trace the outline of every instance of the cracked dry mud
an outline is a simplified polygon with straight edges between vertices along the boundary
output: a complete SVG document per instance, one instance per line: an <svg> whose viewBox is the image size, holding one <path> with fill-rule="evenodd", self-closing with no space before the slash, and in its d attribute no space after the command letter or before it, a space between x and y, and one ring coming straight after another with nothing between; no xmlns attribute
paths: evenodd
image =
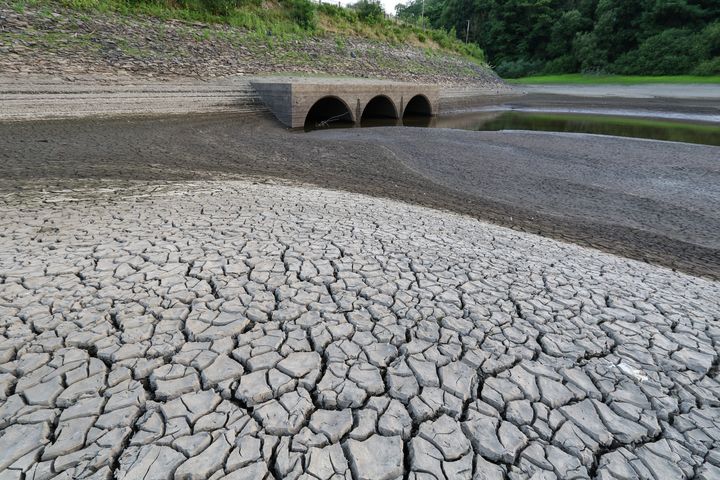
<svg viewBox="0 0 720 480"><path fill-rule="evenodd" d="M0 217L0 478L186 479L337 478L382 479L720 478L719 284L580 247L506 229L458 215L357 195L305 187L240 182L74 187L61 192L27 190L2 197Z"/></svg>

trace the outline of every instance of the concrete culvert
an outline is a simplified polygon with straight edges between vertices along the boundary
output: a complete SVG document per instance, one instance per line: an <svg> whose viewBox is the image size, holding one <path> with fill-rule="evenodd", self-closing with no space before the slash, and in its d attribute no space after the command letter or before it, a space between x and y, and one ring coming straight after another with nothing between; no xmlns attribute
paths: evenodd
<svg viewBox="0 0 720 480"><path fill-rule="evenodd" d="M329 96L318 100L311 108L306 116L304 127L307 129L329 127L342 125L346 126L354 123L350 109L343 101L336 97Z"/></svg>
<svg viewBox="0 0 720 480"><path fill-rule="evenodd" d="M407 104L403 113L403 117L410 116L432 116L432 108L430 103L428 99L423 95L414 95Z"/></svg>
<svg viewBox="0 0 720 480"><path fill-rule="evenodd" d="M371 99L364 108L361 119L361 122L369 119L398 119L398 114L394 104L389 98L383 95L379 95Z"/></svg>

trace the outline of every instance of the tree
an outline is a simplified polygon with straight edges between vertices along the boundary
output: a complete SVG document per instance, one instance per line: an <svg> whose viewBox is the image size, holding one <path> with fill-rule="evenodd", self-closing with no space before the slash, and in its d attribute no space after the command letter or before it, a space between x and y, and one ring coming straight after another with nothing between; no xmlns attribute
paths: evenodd
<svg viewBox="0 0 720 480"><path fill-rule="evenodd" d="M431 26L464 33L467 20L471 22L470 40L478 44L486 53L489 61L501 75L516 76L538 73L592 72L672 73L715 72L720 66L720 0L425 0L425 17ZM413 0L397 10L399 18L416 21L420 16L422 0Z"/></svg>

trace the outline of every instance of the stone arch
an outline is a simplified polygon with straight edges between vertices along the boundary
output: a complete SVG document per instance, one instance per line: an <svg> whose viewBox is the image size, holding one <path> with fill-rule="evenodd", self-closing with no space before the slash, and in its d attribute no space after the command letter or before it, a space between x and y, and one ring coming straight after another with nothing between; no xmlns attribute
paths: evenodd
<svg viewBox="0 0 720 480"><path fill-rule="evenodd" d="M353 124L355 120L349 107L345 101L339 97L330 95L323 97L316 101L309 110L305 117L304 128L310 128L327 126L338 123L345 124Z"/></svg>
<svg viewBox="0 0 720 480"><path fill-rule="evenodd" d="M361 116L361 121L364 120L374 118L383 118L387 119L390 118L395 119L399 118L398 112L394 103L387 95L378 95L374 97L366 104Z"/></svg>
<svg viewBox="0 0 720 480"><path fill-rule="evenodd" d="M426 96L422 94L417 94L410 99L407 104L405 108L403 114L403 118L407 115L422 116L433 116L432 108L432 104Z"/></svg>

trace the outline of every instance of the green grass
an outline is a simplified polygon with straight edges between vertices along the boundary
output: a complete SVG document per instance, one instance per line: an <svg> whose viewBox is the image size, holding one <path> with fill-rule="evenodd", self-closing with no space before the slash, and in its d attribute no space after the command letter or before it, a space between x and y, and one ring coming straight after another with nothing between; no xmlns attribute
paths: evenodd
<svg viewBox="0 0 720 480"><path fill-rule="evenodd" d="M653 84L720 84L720 76L694 76L690 75L670 76L625 76L603 75L563 74L565 75L555 75L537 76L512 79L506 79L507 82L514 84L585 84L589 85L596 84L609 84L630 85Z"/></svg>

